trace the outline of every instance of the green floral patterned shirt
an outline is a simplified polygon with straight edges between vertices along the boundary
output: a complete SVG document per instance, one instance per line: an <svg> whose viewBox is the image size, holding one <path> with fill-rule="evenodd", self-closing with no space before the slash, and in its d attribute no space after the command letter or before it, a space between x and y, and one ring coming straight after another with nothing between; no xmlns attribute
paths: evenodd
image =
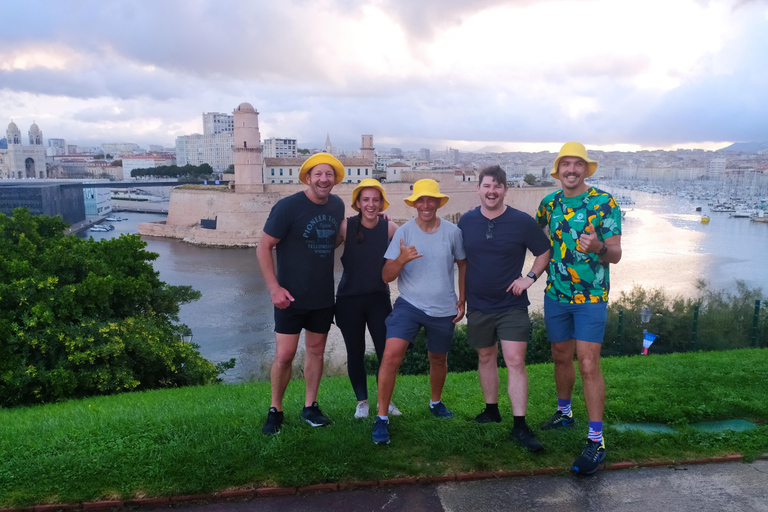
<svg viewBox="0 0 768 512"><path fill-rule="evenodd" d="M609 276L609 264L600 262L598 253L583 253L577 249L579 236L584 233L587 223L591 224L600 241L615 235L621 235L621 216L619 207L611 195L594 187L590 187L586 192L574 197L565 197L562 190L551 193L542 200L537 213L536 222L543 228L548 226L552 253L549 266L547 283L545 294L556 301L567 303L607 302L610 287Z"/></svg>

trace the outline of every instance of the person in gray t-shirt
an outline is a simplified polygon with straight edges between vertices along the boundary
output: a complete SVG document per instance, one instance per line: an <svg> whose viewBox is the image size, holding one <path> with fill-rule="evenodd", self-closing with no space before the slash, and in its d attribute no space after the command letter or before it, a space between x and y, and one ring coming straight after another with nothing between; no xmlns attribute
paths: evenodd
<svg viewBox="0 0 768 512"><path fill-rule="evenodd" d="M448 202L448 196L440 193L437 181L426 179L415 182L412 196L405 199L406 205L416 208L416 217L397 230L385 254L386 261L382 273L383 280L388 283L397 279L400 294L386 320L387 332L386 345L378 376L378 415L375 421L372 438L376 444L385 444L390 442L388 408L395 386L397 371L409 346L413 343L420 328L424 326L427 336L427 347L430 364L430 378L431 390L430 411L437 417L450 418L454 416L440 400L447 373L447 354L453 337L454 325L463 318L465 304L464 281L466 263L461 230L453 224L437 216L437 210ZM454 285L454 261L459 269L459 292L457 297Z"/></svg>

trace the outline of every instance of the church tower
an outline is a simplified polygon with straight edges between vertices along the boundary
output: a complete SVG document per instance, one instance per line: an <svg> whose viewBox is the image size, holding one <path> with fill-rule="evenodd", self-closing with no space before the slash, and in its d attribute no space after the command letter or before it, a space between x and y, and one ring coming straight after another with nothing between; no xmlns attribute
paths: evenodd
<svg viewBox="0 0 768 512"><path fill-rule="evenodd" d="M233 111L234 121L234 134L233 157L235 172L235 193L244 193L255 192L261 190L262 178L263 148L261 144L258 122L258 113L251 104L243 102Z"/></svg>
<svg viewBox="0 0 768 512"><path fill-rule="evenodd" d="M373 163L374 158L373 135L362 135L361 154L363 159L367 160Z"/></svg>
<svg viewBox="0 0 768 512"><path fill-rule="evenodd" d="M333 154L333 149L330 138L329 134L327 134L324 151L329 154Z"/></svg>

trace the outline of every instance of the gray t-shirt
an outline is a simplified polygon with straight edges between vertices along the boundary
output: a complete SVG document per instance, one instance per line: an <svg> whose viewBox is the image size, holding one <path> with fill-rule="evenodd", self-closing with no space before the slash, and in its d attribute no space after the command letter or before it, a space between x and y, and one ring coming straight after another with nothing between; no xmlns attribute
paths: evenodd
<svg viewBox="0 0 768 512"><path fill-rule="evenodd" d="M398 228L385 254L386 259L396 260L400 253L400 239L407 246L413 245L423 257L413 260L405 265L398 279L398 287L401 297L415 307L432 317L456 316L457 312L456 306L457 298L454 283L454 260L466 260L461 230L453 224L442 218L438 230L432 233L425 233L413 219Z"/></svg>

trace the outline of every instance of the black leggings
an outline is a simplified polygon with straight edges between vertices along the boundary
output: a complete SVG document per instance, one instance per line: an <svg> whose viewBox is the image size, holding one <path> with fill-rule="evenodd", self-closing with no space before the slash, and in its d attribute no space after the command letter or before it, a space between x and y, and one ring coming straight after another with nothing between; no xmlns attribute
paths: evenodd
<svg viewBox="0 0 768 512"><path fill-rule="evenodd" d="M389 294L379 293L362 295L336 297L336 323L342 333L347 351L348 374L355 394L358 401L368 400L367 382L364 357L365 353L365 328L367 324L379 362L382 360L386 339L386 331L385 320L392 310Z"/></svg>

